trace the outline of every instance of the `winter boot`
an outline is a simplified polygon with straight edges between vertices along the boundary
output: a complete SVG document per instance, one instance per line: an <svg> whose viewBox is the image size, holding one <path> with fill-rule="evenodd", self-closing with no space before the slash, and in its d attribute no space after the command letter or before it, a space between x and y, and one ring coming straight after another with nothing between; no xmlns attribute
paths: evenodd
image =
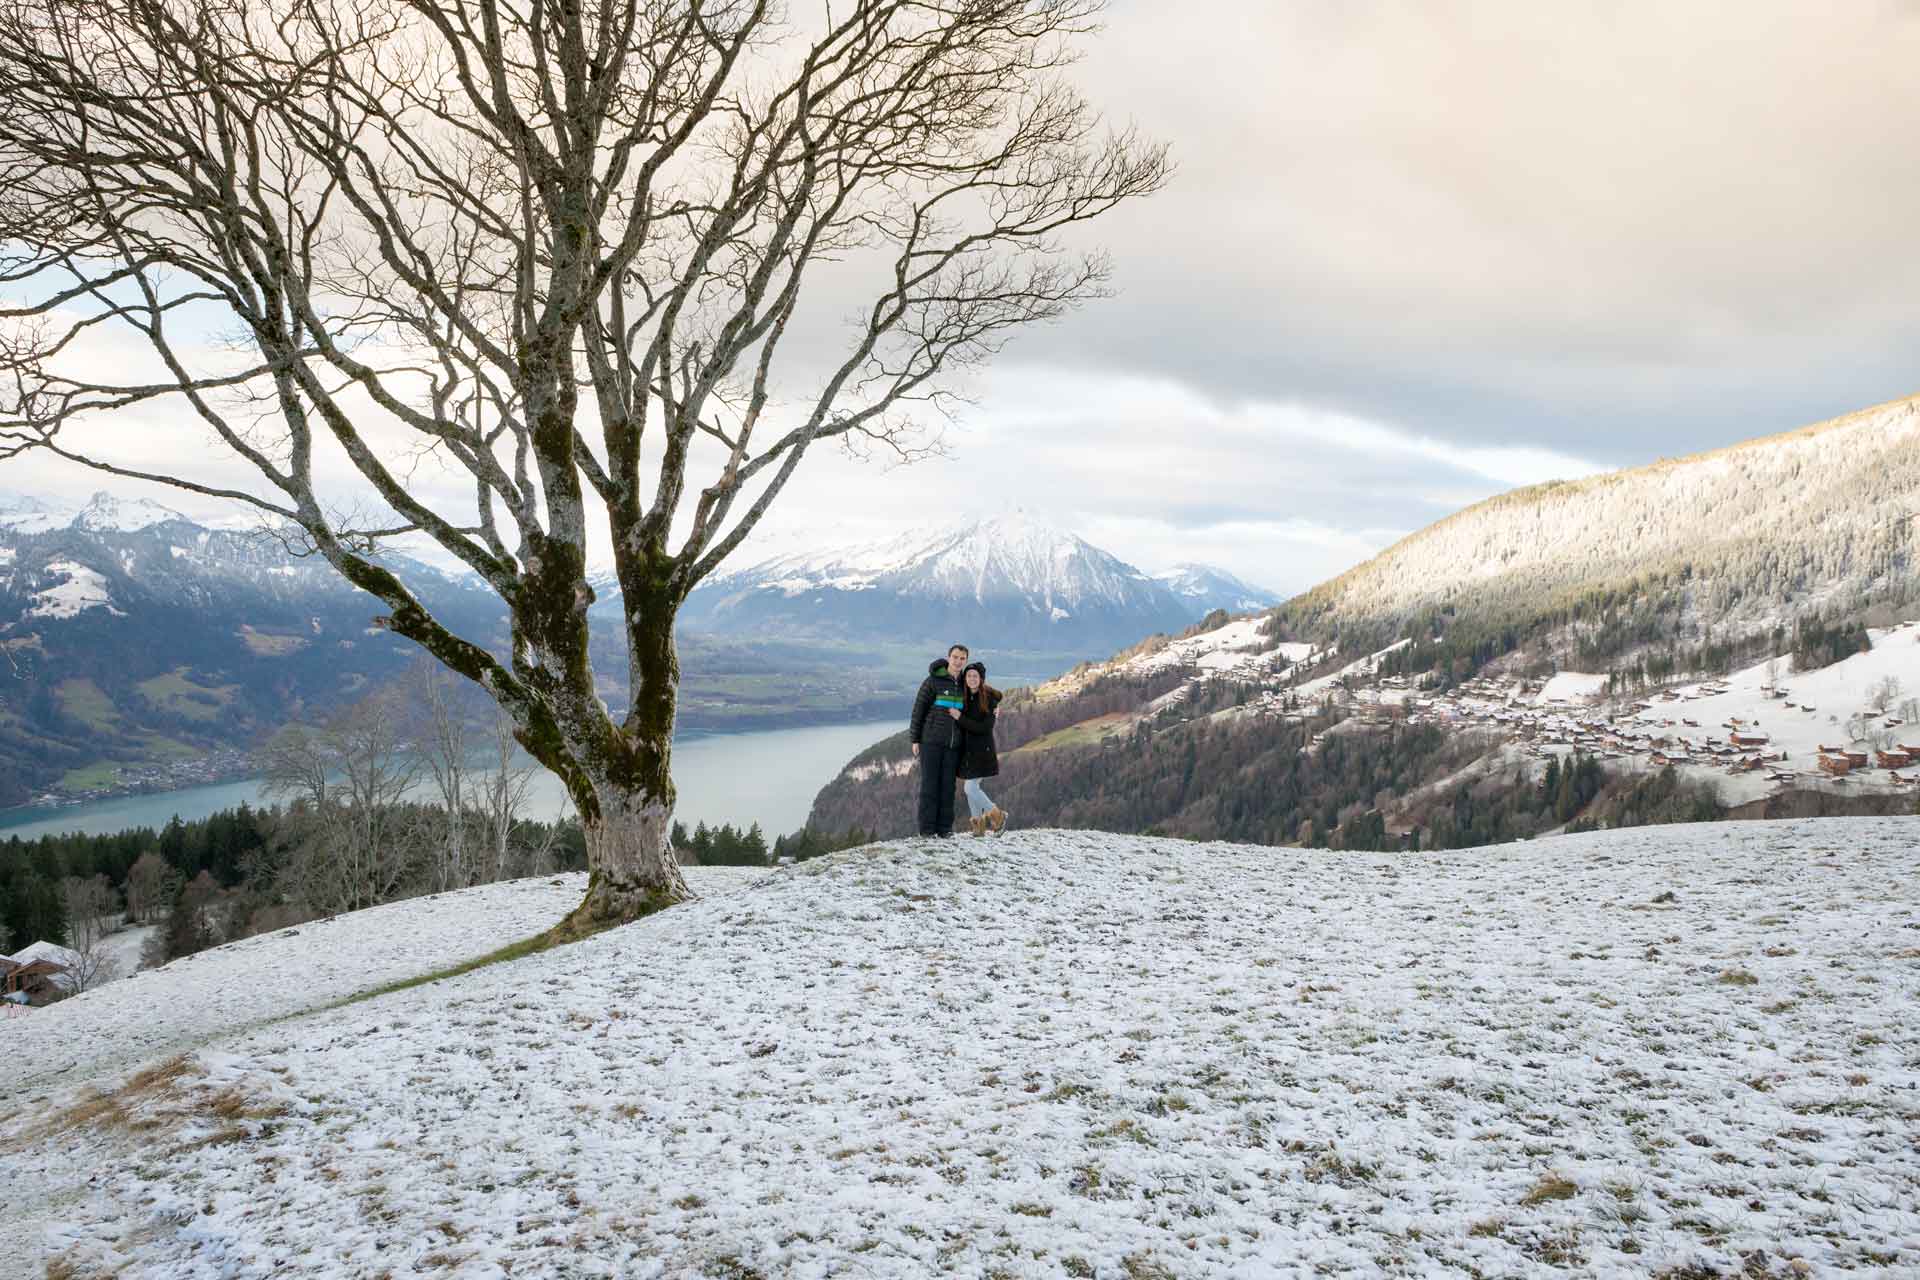
<svg viewBox="0 0 1920 1280"><path fill-rule="evenodd" d="M983 820L996 834L1004 831L1008 818L1008 814L996 805Z"/></svg>
<svg viewBox="0 0 1920 1280"><path fill-rule="evenodd" d="M969 818L969 824L972 836L977 837L984 836L989 818L983 816Z"/></svg>

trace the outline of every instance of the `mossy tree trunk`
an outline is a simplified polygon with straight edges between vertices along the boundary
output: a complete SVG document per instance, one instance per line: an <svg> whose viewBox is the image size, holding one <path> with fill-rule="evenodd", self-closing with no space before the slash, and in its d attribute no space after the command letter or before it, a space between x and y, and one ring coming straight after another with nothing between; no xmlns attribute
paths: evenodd
<svg viewBox="0 0 1920 1280"><path fill-rule="evenodd" d="M672 630L677 601L670 593L636 599L628 608L630 711L620 725L598 713L605 735L588 751L575 753L587 760L572 787L583 825L590 878L587 894L568 922L578 932L637 918L690 897L670 839L676 794L671 775L671 751L680 675Z"/></svg>

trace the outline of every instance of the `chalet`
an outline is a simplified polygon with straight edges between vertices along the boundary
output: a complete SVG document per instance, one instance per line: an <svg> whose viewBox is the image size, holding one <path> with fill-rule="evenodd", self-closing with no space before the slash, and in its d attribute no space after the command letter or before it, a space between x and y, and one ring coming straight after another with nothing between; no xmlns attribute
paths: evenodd
<svg viewBox="0 0 1920 1280"><path fill-rule="evenodd" d="M1875 751L1875 759L1878 767L1885 769L1905 768L1914 762L1909 753L1903 750L1892 750L1890 751Z"/></svg>
<svg viewBox="0 0 1920 1280"><path fill-rule="evenodd" d="M1851 771L1852 765L1849 759L1843 755L1824 755L1819 756L1819 766L1822 772L1836 776L1845 776Z"/></svg>
<svg viewBox="0 0 1920 1280"><path fill-rule="evenodd" d="M1852 768L1857 769L1869 767L1870 761L1868 753L1864 751L1855 751L1849 750L1843 753Z"/></svg>
<svg viewBox="0 0 1920 1280"><path fill-rule="evenodd" d="M1826 744L1819 744L1817 748L1818 752L1825 755L1844 755L1846 752L1846 747Z"/></svg>
<svg viewBox="0 0 1920 1280"><path fill-rule="evenodd" d="M60 998L68 993L69 966L45 954L39 954L38 949L50 952L65 951L49 944L37 943L11 957L0 957L0 996L8 997L8 1003L21 1003L15 996L23 994L28 1005L44 1005Z"/></svg>
<svg viewBox="0 0 1920 1280"><path fill-rule="evenodd" d="M1898 745L1900 750L1907 752L1911 756L1920 757L1920 739L1913 742L1903 742Z"/></svg>
<svg viewBox="0 0 1920 1280"><path fill-rule="evenodd" d="M1765 734L1742 732L1735 732L1730 735L1729 740L1733 745L1743 747L1760 747L1768 745L1770 738Z"/></svg>
<svg viewBox="0 0 1920 1280"><path fill-rule="evenodd" d="M1700 726L1698 722L1691 719L1683 719L1682 722L1686 727L1699 728Z"/></svg>

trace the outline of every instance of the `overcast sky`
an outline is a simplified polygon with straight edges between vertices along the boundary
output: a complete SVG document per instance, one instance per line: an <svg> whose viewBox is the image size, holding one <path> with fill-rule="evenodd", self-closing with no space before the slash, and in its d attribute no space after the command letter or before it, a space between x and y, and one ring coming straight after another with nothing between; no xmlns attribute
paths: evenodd
<svg viewBox="0 0 1920 1280"><path fill-rule="evenodd" d="M1920 5L1907 0L1442 3L1350 0L1118 0L1075 77L1114 119L1171 142L1179 171L1169 190L1097 224L1115 262L1118 295L1016 342L977 384L945 458L895 470L826 453L810 458L758 545L767 554L812 539L892 535L946 511L957 517L1022 505L1145 567L1207 559L1281 592L1304 588L1463 505L1512 486L1636 464L1780 431L1920 390L1912 356L1920 344ZM99 486L38 464L9 464L0 487L66 497Z"/></svg>

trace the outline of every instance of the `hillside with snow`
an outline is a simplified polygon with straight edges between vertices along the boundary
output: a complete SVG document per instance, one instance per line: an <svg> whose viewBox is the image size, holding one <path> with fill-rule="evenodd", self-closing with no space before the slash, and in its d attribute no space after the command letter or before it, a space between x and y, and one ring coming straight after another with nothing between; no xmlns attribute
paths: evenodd
<svg viewBox="0 0 1920 1280"><path fill-rule="evenodd" d="M0 495L0 706L0 805L210 782L246 770L245 751L302 711L331 709L369 683L395 678L418 651L371 623L386 608L317 558L293 555L281 542L241 523L203 522L158 503L101 492L76 508L19 495ZM500 604L480 585L389 555L439 617L480 641L499 639Z"/></svg>
<svg viewBox="0 0 1920 1280"><path fill-rule="evenodd" d="M1148 574L1033 513L1015 512L870 543L795 552L720 575L695 589L681 613L682 625L692 630L768 638L818 638L857 643L904 641L937 645L961 636L995 647L1100 655L1155 631L1178 631L1218 607L1243 612L1273 599L1221 570L1186 564L1161 575Z"/></svg>
<svg viewBox="0 0 1920 1280"><path fill-rule="evenodd" d="M1283 619L1299 632L1323 637L1343 629L1394 628L1427 611L1447 610L1509 626L1587 603L1591 625L1605 608L1670 615L1674 629L1684 635L1759 629L1818 610L1840 615L1876 604L1898 610L1920 606L1920 397L1871 408L1804 429L1634 469L1524 488L1479 503L1415 533L1367 562L1289 602Z"/></svg>
<svg viewBox="0 0 1920 1280"><path fill-rule="evenodd" d="M570 947L334 1008L340 963L401 924L421 926L420 971L440 964L461 897L397 906L246 944L256 1005L284 1010L128 1055L90 1090L91 1066L28 1080L0 1125L0 1183L16 1241L0 1272L86 1276L404 1275L1209 1277L1223 1275L1901 1275L1920 1269L1920 1025L1920 819L1852 819L1620 831L1429 855L1357 855L1039 830L983 841L886 843L783 869ZM140 1034L144 1015L201 1006L226 985L216 952L0 1025L35 1065ZM488 888L496 938L538 928L562 908L545 880ZM106 999L144 984L144 1008Z"/></svg>

